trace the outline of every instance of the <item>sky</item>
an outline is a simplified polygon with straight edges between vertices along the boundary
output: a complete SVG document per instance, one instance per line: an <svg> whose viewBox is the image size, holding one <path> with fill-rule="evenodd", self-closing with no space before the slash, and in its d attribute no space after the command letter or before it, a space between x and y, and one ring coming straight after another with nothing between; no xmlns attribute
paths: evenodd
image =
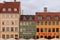
<svg viewBox="0 0 60 40"><path fill-rule="evenodd" d="M47 7L48 12L60 12L60 0L16 0L21 2L21 10L23 10L23 12L21 11L24 15L26 14L27 15L31 15L36 13L37 12L43 12L45 6L46 7ZM15 1L13 0L0 0L0 2L7 1Z"/></svg>

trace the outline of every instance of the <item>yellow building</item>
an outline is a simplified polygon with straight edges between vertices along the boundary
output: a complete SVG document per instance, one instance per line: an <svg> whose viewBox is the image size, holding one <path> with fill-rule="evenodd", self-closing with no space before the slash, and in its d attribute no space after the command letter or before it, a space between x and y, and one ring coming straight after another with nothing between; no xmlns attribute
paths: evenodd
<svg viewBox="0 0 60 40"><path fill-rule="evenodd" d="M19 23L20 11L20 2L16 2L16 0L13 1L15 2L8 2L0 3L0 38L5 38L3 39L12 38L19 38Z"/></svg>
<svg viewBox="0 0 60 40"><path fill-rule="evenodd" d="M49 38L47 39L56 38L60 38L60 12L47 12L47 8L45 6L44 11L45 12L36 12L36 17L35 18L37 22L36 27L36 34L37 38Z"/></svg>

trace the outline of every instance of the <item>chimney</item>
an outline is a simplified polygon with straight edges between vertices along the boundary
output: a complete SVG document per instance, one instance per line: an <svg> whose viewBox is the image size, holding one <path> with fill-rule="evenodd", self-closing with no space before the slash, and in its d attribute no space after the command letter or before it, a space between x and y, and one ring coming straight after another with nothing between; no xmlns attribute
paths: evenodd
<svg viewBox="0 0 60 40"><path fill-rule="evenodd" d="M47 7L44 7L44 12L47 12Z"/></svg>
<svg viewBox="0 0 60 40"><path fill-rule="evenodd" d="M13 1L16 2L16 0Z"/></svg>

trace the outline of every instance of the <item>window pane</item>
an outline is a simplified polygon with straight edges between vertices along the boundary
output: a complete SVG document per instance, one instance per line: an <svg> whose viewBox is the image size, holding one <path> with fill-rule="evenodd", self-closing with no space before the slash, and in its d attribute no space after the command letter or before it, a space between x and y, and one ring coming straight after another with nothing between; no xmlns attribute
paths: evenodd
<svg viewBox="0 0 60 40"><path fill-rule="evenodd" d="M5 9L4 7L2 11L6 11L6 7Z"/></svg>
<svg viewBox="0 0 60 40"><path fill-rule="evenodd" d="M55 32L55 28L52 28L52 32Z"/></svg>
<svg viewBox="0 0 60 40"><path fill-rule="evenodd" d="M9 37L9 35L6 35L7 40Z"/></svg>
<svg viewBox="0 0 60 40"><path fill-rule="evenodd" d="M55 16L54 19L57 20L58 20L58 16Z"/></svg>
<svg viewBox="0 0 60 40"><path fill-rule="evenodd" d="M11 38L14 38L13 34L12 36L11 34Z"/></svg>
<svg viewBox="0 0 60 40"><path fill-rule="evenodd" d="M51 28L48 28L48 32L51 32Z"/></svg>
<svg viewBox="0 0 60 40"><path fill-rule="evenodd" d="M14 11L17 11L17 8L14 8Z"/></svg>
<svg viewBox="0 0 60 40"><path fill-rule="evenodd" d="M51 25L51 21L49 21L48 24Z"/></svg>
<svg viewBox="0 0 60 40"><path fill-rule="evenodd" d="M59 21L56 21L56 25L59 25Z"/></svg>
<svg viewBox="0 0 60 40"><path fill-rule="evenodd" d="M42 20L42 16L40 16L39 15L38 20Z"/></svg>
<svg viewBox="0 0 60 40"><path fill-rule="evenodd" d="M43 21L41 21L41 25L43 25Z"/></svg>
<svg viewBox="0 0 60 40"><path fill-rule="evenodd" d="M50 20L50 16L46 16L46 19L49 20Z"/></svg>
<svg viewBox="0 0 60 40"><path fill-rule="evenodd" d="M9 31L9 27L6 27L6 31Z"/></svg>
<svg viewBox="0 0 60 40"><path fill-rule="evenodd" d="M52 24L55 25L55 22L53 20Z"/></svg>
<svg viewBox="0 0 60 40"><path fill-rule="evenodd" d="M47 28L44 28L44 32L47 32Z"/></svg>
<svg viewBox="0 0 60 40"><path fill-rule="evenodd" d="M11 29L12 33L14 30L14 28L12 26Z"/></svg>
<svg viewBox="0 0 60 40"><path fill-rule="evenodd" d="M56 28L56 32L59 32L59 28Z"/></svg>
<svg viewBox="0 0 60 40"><path fill-rule="evenodd" d="M45 25L47 25L47 21L46 20Z"/></svg>
<svg viewBox="0 0 60 40"><path fill-rule="evenodd" d="M18 32L18 27L15 27L15 32Z"/></svg>
<svg viewBox="0 0 60 40"><path fill-rule="evenodd" d="M11 8L8 8L8 11L11 11Z"/></svg>
<svg viewBox="0 0 60 40"><path fill-rule="evenodd" d="M2 27L2 31L4 32L5 31L5 27Z"/></svg>
<svg viewBox="0 0 60 40"><path fill-rule="evenodd" d="M14 22L12 20L12 25L14 25Z"/></svg>
<svg viewBox="0 0 60 40"><path fill-rule="evenodd" d="M2 35L2 38L5 39L5 35Z"/></svg>
<svg viewBox="0 0 60 40"><path fill-rule="evenodd" d="M2 22L2 25L4 25L4 22Z"/></svg>
<svg viewBox="0 0 60 40"><path fill-rule="evenodd" d="M16 33L15 38L18 38L18 35Z"/></svg>
<svg viewBox="0 0 60 40"><path fill-rule="evenodd" d="M43 32L43 28L39 29L42 31L40 32Z"/></svg>
<svg viewBox="0 0 60 40"><path fill-rule="evenodd" d="M37 28L37 32L39 32L39 28Z"/></svg>

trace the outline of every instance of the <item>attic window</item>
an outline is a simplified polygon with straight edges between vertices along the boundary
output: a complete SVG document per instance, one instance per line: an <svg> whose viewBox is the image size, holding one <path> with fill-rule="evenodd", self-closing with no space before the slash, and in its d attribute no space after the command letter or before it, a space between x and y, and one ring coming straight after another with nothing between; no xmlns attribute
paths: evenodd
<svg viewBox="0 0 60 40"><path fill-rule="evenodd" d="M14 11L17 11L17 8L14 8Z"/></svg>
<svg viewBox="0 0 60 40"><path fill-rule="evenodd" d="M32 20L32 17L30 15L30 20Z"/></svg>
<svg viewBox="0 0 60 40"><path fill-rule="evenodd" d="M8 8L8 11L11 11L11 8Z"/></svg>
<svg viewBox="0 0 60 40"><path fill-rule="evenodd" d="M5 7L4 9L3 7L2 11L6 11Z"/></svg>

